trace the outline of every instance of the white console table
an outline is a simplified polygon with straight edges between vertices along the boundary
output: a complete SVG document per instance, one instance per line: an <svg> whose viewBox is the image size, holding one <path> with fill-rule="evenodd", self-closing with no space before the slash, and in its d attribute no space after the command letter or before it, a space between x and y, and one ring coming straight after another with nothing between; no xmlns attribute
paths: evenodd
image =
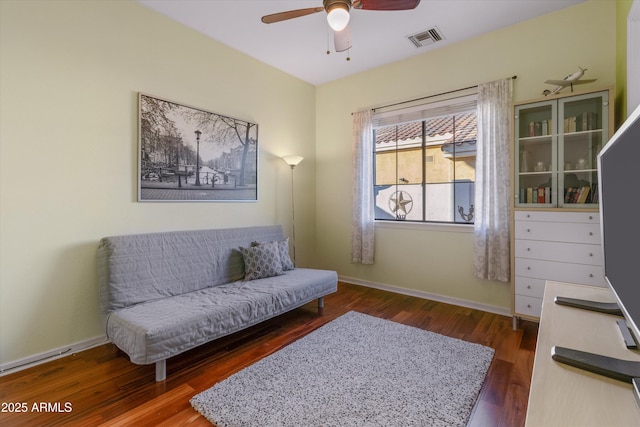
<svg viewBox="0 0 640 427"><path fill-rule="evenodd" d="M559 346L627 360L640 361L640 353L626 349L616 322L620 317L554 304L554 298L558 296L607 302L615 302L610 289L589 286L547 281L545 290L526 419L526 427L589 427L640 426L640 408L636 402L631 384L605 377L554 361L551 357L552 346Z"/></svg>

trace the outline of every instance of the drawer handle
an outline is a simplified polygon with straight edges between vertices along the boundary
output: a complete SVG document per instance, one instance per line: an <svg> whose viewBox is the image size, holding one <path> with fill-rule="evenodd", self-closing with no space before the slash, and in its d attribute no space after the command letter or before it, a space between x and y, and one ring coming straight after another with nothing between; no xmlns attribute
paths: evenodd
<svg viewBox="0 0 640 427"><path fill-rule="evenodd" d="M532 249L528 248L525 250L529 251Z"/></svg>
<svg viewBox="0 0 640 427"><path fill-rule="evenodd" d="M531 267L527 267L527 270L531 270Z"/></svg>
<svg viewBox="0 0 640 427"><path fill-rule="evenodd" d="M527 285L527 289L531 289L531 286L529 285Z"/></svg>
<svg viewBox="0 0 640 427"><path fill-rule="evenodd" d="M527 304L527 308L531 308L531 305L529 304Z"/></svg>
<svg viewBox="0 0 640 427"><path fill-rule="evenodd" d="M589 253L589 256L592 257L593 257L593 253Z"/></svg>
<svg viewBox="0 0 640 427"><path fill-rule="evenodd" d="M593 234L593 232L589 232L589 235L592 236Z"/></svg>
<svg viewBox="0 0 640 427"><path fill-rule="evenodd" d="M589 220L593 219L593 217L591 216L589 216Z"/></svg>
<svg viewBox="0 0 640 427"><path fill-rule="evenodd" d="M530 218L530 214L527 214L526 217L529 218Z"/></svg>
<svg viewBox="0 0 640 427"><path fill-rule="evenodd" d="M589 276L591 278L593 278L594 277L592 273L590 273Z"/></svg>
<svg viewBox="0 0 640 427"><path fill-rule="evenodd" d="M528 232L530 232L530 229L525 230Z"/></svg>

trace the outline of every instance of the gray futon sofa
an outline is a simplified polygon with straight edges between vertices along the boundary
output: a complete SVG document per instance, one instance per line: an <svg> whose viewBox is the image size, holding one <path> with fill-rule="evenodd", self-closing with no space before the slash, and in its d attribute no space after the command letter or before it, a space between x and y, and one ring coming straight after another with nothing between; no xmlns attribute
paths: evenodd
<svg viewBox="0 0 640 427"><path fill-rule="evenodd" d="M100 240L97 251L97 266L101 303L106 319L106 332L109 339L130 357L131 362L138 364L156 364L156 382L166 379L166 359L215 339L238 331L318 299L318 307L322 309L324 296L337 290L337 273L333 271L301 268L294 268L288 254L288 242L280 225L253 227L140 234L105 237Z"/></svg>

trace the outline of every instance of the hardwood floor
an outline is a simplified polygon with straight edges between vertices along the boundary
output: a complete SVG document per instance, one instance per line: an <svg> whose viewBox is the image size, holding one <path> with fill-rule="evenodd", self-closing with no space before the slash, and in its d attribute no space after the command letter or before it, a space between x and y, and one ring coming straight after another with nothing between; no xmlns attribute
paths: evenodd
<svg viewBox="0 0 640 427"><path fill-rule="evenodd" d="M491 426L518 427L524 424L538 328L536 323L521 321L519 330L512 331L511 318L475 310L359 286L341 283L337 293L325 297L325 309L319 314L315 302L246 330L218 340L167 360L167 381L156 383L154 379L154 365L142 366L131 364L126 356L111 343L0 378L1 426L61 425L156 426L205 426L211 424L191 408L188 399L228 376L287 345L348 311L353 310L457 338L493 347L496 353L470 422L470 427ZM5 410L20 408L21 403L26 403L25 413L10 413Z"/></svg>

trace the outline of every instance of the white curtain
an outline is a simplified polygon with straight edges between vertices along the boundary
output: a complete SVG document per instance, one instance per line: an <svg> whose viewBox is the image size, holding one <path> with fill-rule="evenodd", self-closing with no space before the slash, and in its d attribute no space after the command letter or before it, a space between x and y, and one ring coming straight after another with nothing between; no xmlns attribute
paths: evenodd
<svg viewBox="0 0 640 427"><path fill-rule="evenodd" d="M511 144L510 140L512 99L512 78L478 85L478 103L477 107L478 135L476 164L475 193L476 215L474 224L475 242L474 275L480 278L508 282L510 278L510 250L511 166Z"/></svg>
<svg viewBox="0 0 640 427"><path fill-rule="evenodd" d="M372 115L370 110L354 113L353 118L353 143L352 147L353 157L353 199L351 253L353 263L374 264L374 206L373 183L373 138Z"/></svg>

